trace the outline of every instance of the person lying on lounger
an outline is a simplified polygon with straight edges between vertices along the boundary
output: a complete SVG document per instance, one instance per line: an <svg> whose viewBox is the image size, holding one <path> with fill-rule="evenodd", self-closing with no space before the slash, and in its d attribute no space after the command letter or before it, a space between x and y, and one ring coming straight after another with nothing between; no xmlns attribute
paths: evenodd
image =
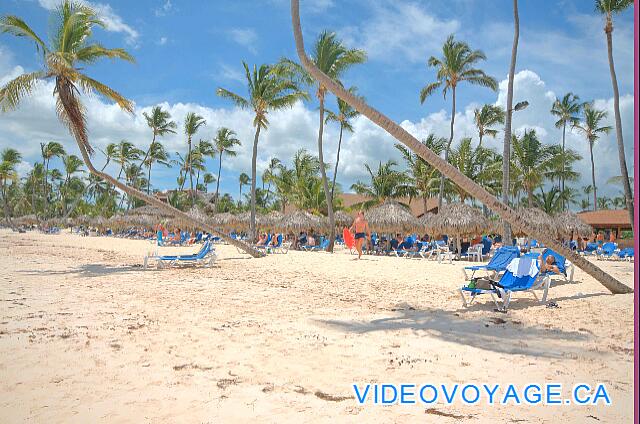
<svg viewBox="0 0 640 424"><path fill-rule="evenodd" d="M539 264L540 272L550 272L558 274L560 274L559 268L558 267L555 263L555 257L552 255L548 255L544 261L543 262L542 255L540 255L538 260Z"/></svg>

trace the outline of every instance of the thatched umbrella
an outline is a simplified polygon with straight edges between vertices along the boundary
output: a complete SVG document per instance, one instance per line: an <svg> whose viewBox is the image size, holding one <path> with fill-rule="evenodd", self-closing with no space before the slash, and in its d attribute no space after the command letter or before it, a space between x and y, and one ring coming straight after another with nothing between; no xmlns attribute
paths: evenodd
<svg viewBox="0 0 640 424"><path fill-rule="evenodd" d="M393 201L387 201L382 204L373 208L366 212L365 216L369 223L370 227L378 231L385 232L392 232L401 230L410 231L420 227L418 220L414 217L408 209L397 202Z"/></svg>
<svg viewBox="0 0 640 424"><path fill-rule="evenodd" d="M520 217L531 226L535 228L539 232L545 233L554 238L555 239L559 239L559 229L558 222L545 212L538 208L520 208L517 212ZM523 229L516 226L512 226L512 231L514 235L528 235Z"/></svg>
<svg viewBox="0 0 640 424"><path fill-rule="evenodd" d="M220 213L216 214L211 217L212 224L218 227L227 228L234 222L235 216L232 214L228 212L223 212L225 213Z"/></svg>
<svg viewBox="0 0 640 424"><path fill-rule="evenodd" d="M427 233L432 233L433 231L432 221L435 216L435 214L429 212L424 214L420 217L418 219L419 228L424 229Z"/></svg>
<svg viewBox="0 0 640 424"><path fill-rule="evenodd" d="M154 206L149 205L145 205L140 207L129 210L125 215L143 215L155 217L167 218L171 218L174 216L167 212Z"/></svg>
<svg viewBox="0 0 640 424"><path fill-rule="evenodd" d="M480 209L461 203L451 203L443 205L440 211L429 220L432 230L440 234L449 234L455 236L459 254L461 251L461 236L480 234L490 228L490 224Z"/></svg>
<svg viewBox="0 0 640 424"><path fill-rule="evenodd" d="M559 233L564 236L571 238L575 235L582 237L589 237L594 231L592 227L584 222L578 215L570 211L566 211L556 214L553 218L555 221Z"/></svg>
<svg viewBox="0 0 640 424"><path fill-rule="evenodd" d="M16 218L15 217L15 221L19 224L17 225L32 225L38 223L38 219L36 215L34 214L28 214L30 215L26 215Z"/></svg>
<svg viewBox="0 0 640 424"><path fill-rule="evenodd" d="M279 229L294 231L306 230L311 228L316 229L323 228L325 225L321 217L311 214L305 211L296 210L288 214L285 214L281 220L273 226Z"/></svg>
<svg viewBox="0 0 640 424"><path fill-rule="evenodd" d="M343 210L339 210L334 213L334 217L335 223L337 227L342 227L349 226L353 223L354 219L354 218L344 211Z"/></svg>
<svg viewBox="0 0 640 424"><path fill-rule="evenodd" d="M275 226L283 219L284 215L282 212L273 210L266 215L262 217L261 221L261 225L269 226L271 227Z"/></svg>

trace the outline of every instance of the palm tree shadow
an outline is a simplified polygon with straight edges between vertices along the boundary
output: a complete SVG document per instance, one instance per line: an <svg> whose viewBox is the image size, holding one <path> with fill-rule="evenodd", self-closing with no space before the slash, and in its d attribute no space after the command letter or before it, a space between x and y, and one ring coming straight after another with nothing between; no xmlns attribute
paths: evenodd
<svg viewBox="0 0 640 424"><path fill-rule="evenodd" d="M358 334L377 332L394 332L407 329L416 332L426 332L432 337L449 342L505 354L515 354L539 357L558 358L584 353L583 343L589 339L589 335L582 332L551 329L539 326L524 326L519 322L509 320L508 315L495 316L480 320L476 318L470 319L466 318L457 311L435 309L415 310L409 307L398 311L396 316L362 321L348 320L315 320L319 325L340 331Z"/></svg>
<svg viewBox="0 0 640 424"><path fill-rule="evenodd" d="M132 272L145 272L162 271L155 268L147 268L146 270L140 265L113 266L101 264L84 264L72 269L64 270L29 270L17 271L27 275L37 276L58 275L76 275L89 278L110 275L131 273Z"/></svg>

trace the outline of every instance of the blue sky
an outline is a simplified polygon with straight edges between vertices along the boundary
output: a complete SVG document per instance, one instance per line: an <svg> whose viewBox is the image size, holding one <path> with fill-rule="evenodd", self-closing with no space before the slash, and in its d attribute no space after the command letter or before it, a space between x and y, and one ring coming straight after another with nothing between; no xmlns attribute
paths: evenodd
<svg viewBox="0 0 640 424"><path fill-rule="evenodd" d="M189 110L200 111L209 121L201 137L210 137L218 126L225 125L237 131L245 145L240 156L223 167L222 188L236 194L238 172L249 172L248 152L252 131L249 113L236 110L229 102L214 95L218 85L244 94L241 63L273 63L283 56L295 57L291 32L288 0L202 1L173 0L103 1L93 3L107 21L108 31L96 30L95 37L109 47L125 47L136 57L137 64L101 62L88 71L98 80L105 82L136 102L137 117L126 117L98 99L87 100L95 108L89 124L97 146L126 138L144 148L150 139L139 114L156 104L166 105L181 126L181 116ZM486 53L487 61L480 66L500 81L506 78L513 34L511 1L447 0L426 1L301 0L302 18L307 47L322 29L334 30L349 46L366 49L370 60L346 74L345 85L355 85L368 101L420 137L431 131L446 135L451 103L438 94L420 106L417 94L422 86L434 79L434 71L426 66L427 57L438 54L443 40L451 33ZM569 90L606 108L610 105L611 90L601 18L593 11L593 1L520 1L521 28L515 100L528 99L533 105L516 119L516 128L536 127L546 143L557 142L559 136L548 113L549 103ZM49 138L65 142L71 152L75 152L70 138L54 118L41 118L38 102L27 102L20 111L0 116L0 144L18 145L28 162L38 158L39 142ZM286 162L299 146L315 151L316 104L312 102L274 116L278 118L261 143L260 168L275 154ZM346 187L364 175L364 162L373 163L390 158L399 159L390 138L362 118L356 123L356 132L345 141L345 162L337 178ZM623 104L623 126L628 146L632 147L633 39L633 17L631 9L615 19L614 50ZM0 83L17 73L17 67L28 70L37 69L39 60L30 42L0 35ZM461 137L475 135L469 117L474 106L501 101L501 93L466 85L458 89L459 122L455 129ZM46 34L49 10L56 2L52 0L3 0L0 13L23 16L40 34ZM615 160L604 161L598 165L599 183L608 195L617 195L617 189L605 187L607 177L620 174ZM160 170L153 183L162 189L174 185L177 170ZM600 141L602 158L615 153L613 136ZM336 130L327 129L327 156L334 157ZM172 152L186 149L182 135L166 140ZM576 133L570 139L570 145L587 157L584 143ZM587 184L588 162L581 163Z"/></svg>

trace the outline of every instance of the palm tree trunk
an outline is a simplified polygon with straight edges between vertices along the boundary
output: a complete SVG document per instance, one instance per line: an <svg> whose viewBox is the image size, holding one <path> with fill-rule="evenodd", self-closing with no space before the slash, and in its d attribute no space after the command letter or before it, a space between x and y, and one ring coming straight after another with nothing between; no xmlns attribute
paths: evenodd
<svg viewBox="0 0 640 424"><path fill-rule="evenodd" d="M320 169L327 207L329 223L329 231L330 237L327 251L333 253L335 234L335 223L333 209L333 200L332 193L329 188L323 157L323 139L324 117L324 93L321 92L322 88L320 88L319 101L319 119L318 142L318 149Z"/></svg>
<svg viewBox="0 0 640 424"><path fill-rule="evenodd" d="M465 176L393 121L352 94L323 73L311 62L304 49L299 13L299 0L291 0L291 9L293 29L297 54L302 65L317 81L333 93L410 149L448 178L461 187L472 196L488 206L502 218L523 228L525 232L541 241L549 247L566 257L578 267L593 277L613 293L632 293L634 289L623 284L591 262L576 254L553 238L546 232L540 232L523 219L512 209L506 204L500 201L481 186Z"/></svg>
<svg viewBox="0 0 640 424"><path fill-rule="evenodd" d="M257 161L257 150L260 131L260 126L258 125L255 133L252 154L252 165L251 188L251 201L250 224L250 234L249 236L251 241L254 242L256 233L256 191L257 169L256 163Z"/></svg>
<svg viewBox="0 0 640 424"><path fill-rule="evenodd" d="M528 188L527 191L528 202L528 206L529 208L533 208L534 207L534 203L533 190L530 188Z"/></svg>
<svg viewBox="0 0 640 424"><path fill-rule="evenodd" d="M517 51L519 38L519 24L518 1L513 0L514 14L514 32L509 73L505 122L505 126L503 146L503 160L502 169L503 173L502 188L502 201L505 205L509 205L510 171L510 165L512 136L511 132L513 108L513 85L517 55ZM503 220L503 236L506 242L510 245L512 240L511 229L508 221Z"/></svg>
<svg viewBox="0 0 640 424"><path fill-rule="evenodd" d="M193 182L192 162L191 151L191 138L189 135L188 140L188 167L190 184L190 188L191 206L195 205L194 204Z"/></svg>
<svg viewBox="0 0 640 424"><path fill-rule="evenodd" d="M589 141L590 153L591 165L592 183L593 189L594 207L594 211L597 210L597 191L595 175L595 169L593 151L593 143Z"/></svg>
<svg viewBox="0 0 640 424"><path fill-rule="evenodd" d="M450 125L450 137L447 146L445 150L445 156L444 160L448 162L449 151L453 140L454 134L454 128L456 108L456 88L454 85L452 88L452 113ZM439 191L438 200L438 213L442 208L442 204L445 185L445 175L441 174Z"/></svg>
<svg viewBox="0 0 640 424"><path fill-rule="evenodd" d="M151 180L151 172L152 162L150 162L148 168L148 177L147 188L147 192L148 196L150 194Z"/></svg>
<svg viewBox="0 0 640 424"><path fill-rule="evenodd" d="M608 16L605 30L607 42L608 58L614 97L614 111L619 160L627 208L630 220L632 232L634 231L634 214L633 195L631 190L626 162L621 119L619 101L619 93L616 73L614 63L612 47L612 35L613 27L610 16Z"/></svg>
<svg viewBox="0 0 640 424"><path fill-rule="evenodd" d="M477 149L480 149L482 145L483 138L483 134L481 131L479 134L479 143Z"/></svg>
<svg viewBox="0 0 640 424"><path fill-rule="evenodd" d="M219 166L216 184L215 201L216 205L218 201L219 192L219 188L221 172L221 168L222 158L223 152L221 151L219 155Z"/></svg>
<svg viewBox="0 0 640 424"><path fill-rule="evenodd" d="M343 126L341 123L340 127L339 138L339 142L337 152L336 162L334 170L333 179L332 177L331 196L331 200L333 204L335 186L338 168L340 156L341 145L343 134Z"/></svg>
<svg viewBox="0 0 640 424"><path fill-rule="evenodd" d="M561 193L564 193L565 187L565 172L566 168L565 159L565 146L566 124L566 120L563 124L562 143L562 172L560 176L560 187ZM564 211L566 209L565 200L563 197L562 202L562 210Z"/></svg>

